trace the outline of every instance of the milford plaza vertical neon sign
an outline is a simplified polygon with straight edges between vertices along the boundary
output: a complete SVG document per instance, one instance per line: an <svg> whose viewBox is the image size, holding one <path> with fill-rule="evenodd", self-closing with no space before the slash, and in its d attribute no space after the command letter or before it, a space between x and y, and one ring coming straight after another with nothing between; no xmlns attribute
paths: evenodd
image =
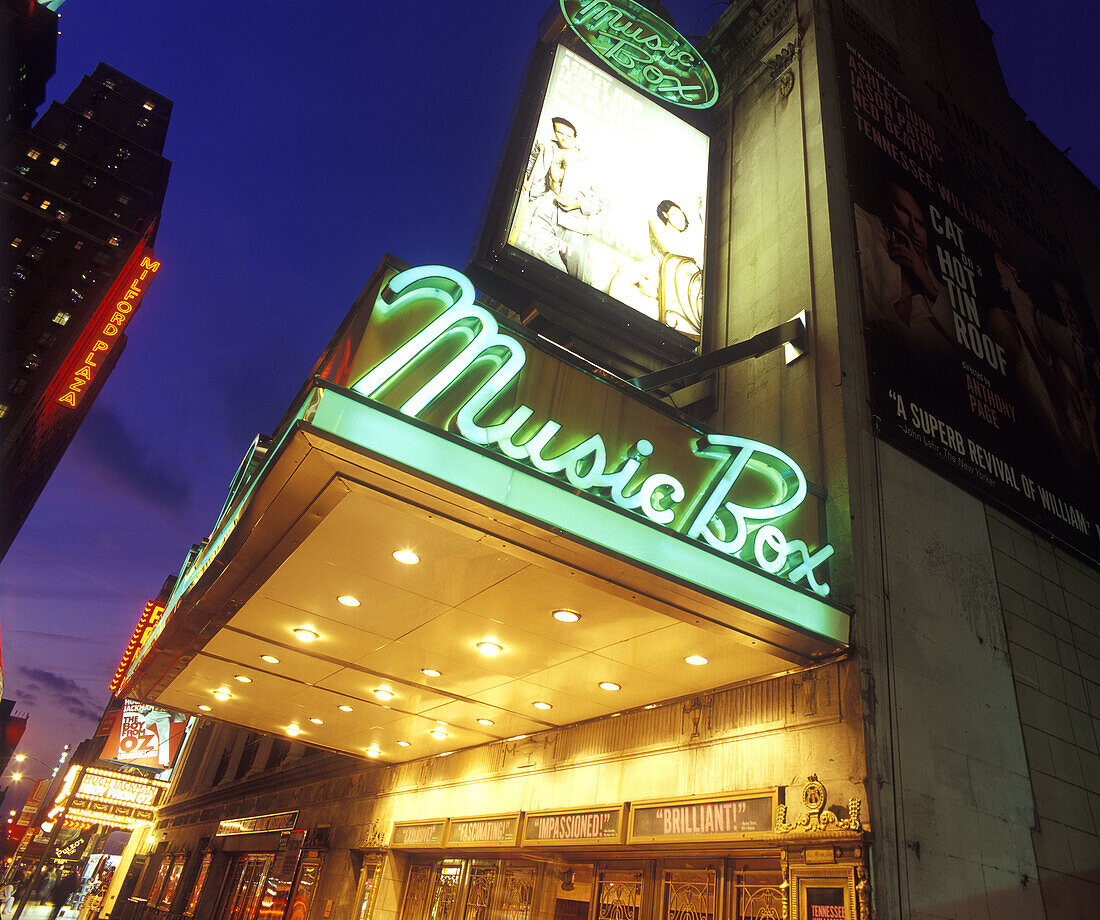
<svg viewBox="0 0 1100 920"><path fill-rule="evenodd" d="M782 451L758 441L732 435L704 434L684 426L693 459L702 465L690 494L679 477L647 468L655 446L647 437L636 437L624 451L612 454L600 432L569 432L554 418L536 419L534 409L522 403L505 412L508 390L514 390L528 358L524 343L501 331L492 313L475 303L474 285L463 274L443 266L424 266L403 271L392 278L380 294L374 310L383 319L427 299L445 306L441 313L352 384L355 392L377 401L416 372L422 358L444 342L446 351L459 351L398 407L400 412L416 419L442 397L468 394L450 423L461 437L565 483L574 488L731 557L737 557L793 584L803 583L822 598L830 592L815 570L835 552L830 544L813 550L802 540L788 538L778 524L798 509L808 495L806 478L797 464ZM769 486L768 500L749 506L730 497L749 476Z"/></svg>
<svg viewBox="0 0 1100 920"><path fill-rule="evenodd" d="M91 337L75 351L84 353L63 383L64 391L56 399L57 403L75 408L120 337L148 284L148 279L158 271L161 263L144 255L131 276L124 292L113 304L108 303L106 309L100 311L89 327L94 330Z"/></svg>

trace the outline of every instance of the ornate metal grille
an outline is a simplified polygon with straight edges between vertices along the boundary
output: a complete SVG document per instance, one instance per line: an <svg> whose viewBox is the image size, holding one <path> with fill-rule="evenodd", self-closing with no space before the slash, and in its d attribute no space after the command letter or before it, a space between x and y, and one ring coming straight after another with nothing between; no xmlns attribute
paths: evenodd
<svg viewBox="0 0 1100 920"><path fill-rule="evenodd" d="M665 908L665 920L713 920L716 913L717 874L714 869L691 871L666 871L664 875L663 890L663 900Z"/></svg>
<svg viewBox="0 0 1100 920"><path fill-rule="evenodd" d="M783 877L776 873L774 878L771 873L742 873L738 872L735 879L736 917L740 920L787 920L786 889L781 887Z"/></svg>
<svg viewBox="0 0 1100 920"><path fill-rule="evenodd" d="M642 892L642 872L604 872L600 874L597 913L598 920L637 920L640 908Z"/></svg>
<svg viewBox="0 0 1100 920"><path fill-rule="evenodd" d="M506 866L503 871L503 880L500 894L499 913L501 920L528 920L530 913L536 881L536 868L528 866Z"/></svg>
<svg viewBox="0 0 1100 920"><path fill-rule="evenodd" d="M431 887L432 867L427 865L420 865L410 867L402 916L403 920L423 920L426 913L428 893Z"/></svg>
<svg viewBox="0 0 1100 920"><path fill-rule="evenodd" d="M474 866L470 870L464 915L467 920L482 920L487 917L494 883L497 875L497 868L494 864L487 866Z"/></svg>
<svg viewBox="0 0 1100 920"><path fill-rule="evenodd" d="M451 920L456 902L456 898L461 877L461 867L443 864L439 868L432 895L432 901L430 909L430 920Z"/></svg>

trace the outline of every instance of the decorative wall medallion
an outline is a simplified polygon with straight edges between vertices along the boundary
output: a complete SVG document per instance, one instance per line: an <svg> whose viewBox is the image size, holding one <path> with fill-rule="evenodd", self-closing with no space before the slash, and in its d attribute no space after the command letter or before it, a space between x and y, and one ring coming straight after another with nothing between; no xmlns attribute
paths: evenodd
<svg viewBox="0 0 1100 920"><path fill-rule="evenodd" d="M862 827L860 821L861 801L857 798L850 798L849 803L849 817L840 820L833 812L826 810L827 796L826 788L818 779L817 774L812 774L807 779L807 783L802 792L802 802L807 812L792 823L787 823L787 808L785 804L778 805L775 829L777 833L789 833L797 831L812 832L838 830L861 831Z"/></svg>

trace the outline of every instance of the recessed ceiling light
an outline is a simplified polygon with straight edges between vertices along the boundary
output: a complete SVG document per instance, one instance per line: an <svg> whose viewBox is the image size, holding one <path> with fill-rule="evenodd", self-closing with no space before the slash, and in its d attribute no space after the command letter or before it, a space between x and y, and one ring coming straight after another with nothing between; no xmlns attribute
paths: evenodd
<svg viewBox="0 0 1100 920"><path fill-rule="evenodd" d="M395 743L399 746L406 747L411 746L411 742L404 740L399 740Z"/></svg>
<svg viewBox="0 0 1100 920"><path fill-rule="evenodd" d="M342 595L337 598L338 602L343 605L349 607L358 607L362 604L357 598L351 595Z"/></svg>
<svg viewBox="0 0 1100 920"><path fill-rule="evenodd" d="M576 622L580 619L580 615L574 611L566 609L559 609L552 612L553 618L561 622Z"/></svg>
<svg viewBox="0 0 1100 920"><path fill-rule="evenodd" d="M513 736L505 740L508 741L516 741L525 739L528 736L525 734L521 734L519 735Z"/></svg>
<svg viewBox="0 0 1100 920"><path fill-rule="evenodd" d="M452 751L444 751L446 752L442 752L437 756L441 757L444 757L449 756L454 752Z"/></svg>
<svg viewBox="0 0 1100 920"><path fill-rule="evenodd" d="M541 701L536 701L532 703L533 707L542 710L549 710L553 708L549 702Z"/></svg>
<svg viewBox="0 0 1100 920"><path fill-rule="evenodd" d="M234 679L242 683L248 684L252 682L251 678L245 675L235 675Z"/></svg>
<svg viewBox="0 0 1100 920"><path fill-rule="evenodd" d="M438 670L433 668L422 668L421 673L429 677L441 677L443 673Z"/></svg>
<svg viewBox="0 0 1100 920"><path fill-rule="evenodd" d="M337 708L341 711L346 712L353 712L353 707L346 705L341 705Z"/></svg>
<svg viewBox="0 0 1100 920"><path fill-rule="evenodd" d="M371 748L366 750L367 757L376 758L380 756L380 750L376 748Z"/></svg>
<svg viewBox="0 0 1100 920"><path fill-rule="evenodd" d="M503 651L503 647L497 643L490 641L483 641L476 643L476 648L484 655L491 657L496 655Z"/></svg>
<svg viewBox="0 0 1100 920"><path fill-rule="evenodd" d="M302 642L312 642L319 638L319 634L314 630L304 627L298 627L293 630L294 635Z"/></svg>
<svg viewBox="0 0 1100 920"><path fill-rule="evenodd" d="M285 729L286 733L290 736L297 736L300 732L300 727L296 724L290 724Z"/></svg>
<svg viewBox="0 0 1100 920"><path fill-rule="evenodd" d="M690 655L684 659L687 664L698 666L708 664L708 659L700 655Z"/></svg>
<svg viewBox="0 0 1100 920"><path fill-rule="evenodd" d="M280 659L272 655L262 655L261 660L271 664L276 664L280 663Z"/></svg>
<svg viewBox="0 0 1100 920"><path fill-rule="evenodd" d="M491 726L495 724L493 720L486 718L480 718L476 720L478 724L486 726Z"/></svg>
<svg viewBox="0 0 1100 920"><path fill-rule="evenodd" d="M407 565L416 565L420 560L418 554L411 550L405 549L395 551L392 555L394 559L400 563Z"/></svg>
<svg viewBox="0 0 1100 920"><path fill-rule="evenodd" d="M232 695L226 688L220 688L220 689L213 691L213 696L220 701L225 701L230 699Z"/></svg>
<svg viewBox="0 0 1100 920"><path fill-rule="evenodd" d="M379 699L385 701L392 699L395 695L391 689L387 687L378 687L371 692Z"/></svg>
<svg viewBox="0 0 1100 920"><path fill-rule="evenodd" d="M202 711L208 712L212 711L212 707L204 704L199 704L198 709Z"/></svg>
<svg viewBox="0 0 1100 920"><path fill-rule="evenodd" d="M435 729L430 732L431 736L437 739L442 739L448 736L447 732L446 732L441 729Z"/></svg>
<svg viewBox="0 0 1100 920"><path fill-rule="evenodd" d="M611 681L602 681L598 683L598 687L606 691L617 691L621 690L621 685Z"/></svg>
<svg viewBox="0 0 1100 920"><path fill-rule="evenodd" d="M618 712L611 714L610 718L616 718L621 716L621 712Z"/></svg>
<svg viewBox="0 0 1100 920"><path fill-rule="evenodd" d="M654 703L650 703L652 704L648 704L643 708L646 710L650 710L656 708L658 704Z"/></svg>
<svg viewBox="0 0 1100 920"><path fill-rule="evenodd" d="M314 724L321 725L325 723L320 718L312 717L308 720Z"/></svg>
<svg viewBox="0 0 1100 920"><path fill-rule="evenodd" d="M436 724L442 726L447 726L448 724L449 723L443 720L436 720Z"/></svg>

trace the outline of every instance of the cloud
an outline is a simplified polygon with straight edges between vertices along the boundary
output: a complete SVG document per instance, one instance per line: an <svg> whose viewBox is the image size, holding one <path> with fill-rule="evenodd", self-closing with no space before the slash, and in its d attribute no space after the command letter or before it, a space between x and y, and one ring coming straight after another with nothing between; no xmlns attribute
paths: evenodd
<svg viewBox="0 0 1100 920"><path fill-rule="evenodd" d="M189 496L189 484L171 471L159 458L151 456L148 444L134 438L127 432L118 415L105 405L96 405L82 424L81 432L83 444L95 464L106 471L141 498L156 505L177 509L185 507Z"/></svg>
<svg viewBox="0 0 1100 920"><path fill-rule="evenodd" d="M48 695L53 698L57 705L75 717L98 720L102 713L92 703L87 692L71 679L42 668L20 666L19 669L30 681L27 689L33 694L37 691ZM25 702L30 694L23 692L20 698Z"/></svg>

